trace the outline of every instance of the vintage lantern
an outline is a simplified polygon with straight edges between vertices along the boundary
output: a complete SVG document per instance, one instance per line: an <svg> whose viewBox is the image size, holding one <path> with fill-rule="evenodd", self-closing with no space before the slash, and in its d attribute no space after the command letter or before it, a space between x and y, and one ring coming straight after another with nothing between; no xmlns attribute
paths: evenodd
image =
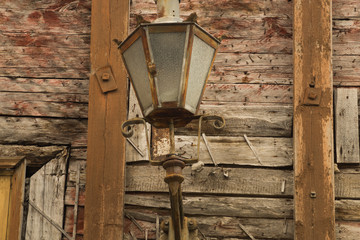
<svg viewBox="0 0 360 240"><path fill-rule="evenodd" d="M213 64L219 41L193 22L156 22L158 23L141 24L120 46L121 53L132 84L134 88L145 119L156 127L167 127L170 119L174 120L175 127L184 126L189 122L198 109L212 65Z"/></svg>

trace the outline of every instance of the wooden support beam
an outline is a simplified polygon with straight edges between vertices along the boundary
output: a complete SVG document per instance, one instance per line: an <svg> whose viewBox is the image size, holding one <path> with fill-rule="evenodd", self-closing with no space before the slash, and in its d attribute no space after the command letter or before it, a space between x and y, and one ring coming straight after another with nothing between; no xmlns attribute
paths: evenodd
<svg viewBox="0 0 360 240"><path fill-rule="evenodd" d="M127 36L129 20L129 0L92 0L91 33L91 71L89 91L88 154L87 160L86 179L85 223L84 236L86 240L108 239L106 240L122 239L123 225L124 179L125 157L125 140L121 134L121 123L126 120L127 98L127 79L116 40L124 40ZM105 71L107 76L102 75Z"/></svg>
<svg viewBox="0 0 360 240"><path fill-rule="evenodd" d="M331 64L332 52L332 21L331 17L332 5L332 0L311 1L305 0L294 0L294 21L293 25L294 33L294 46L293 50L294 56L294 156L295 172L294 176L295 224L295 239L301 240L306 239L335 239L334 181L333 158L333 110L332 68Z"/></svg>

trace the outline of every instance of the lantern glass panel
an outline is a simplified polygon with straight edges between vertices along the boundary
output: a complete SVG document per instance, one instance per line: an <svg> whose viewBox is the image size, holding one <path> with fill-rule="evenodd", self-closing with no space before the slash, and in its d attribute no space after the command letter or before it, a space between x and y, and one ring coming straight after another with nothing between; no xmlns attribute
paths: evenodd
<svg viewBox="0 0 360 240"><path fill-rule="evenodd" d="M185 46L186 32L164 32L162 33L150 33L150 43L154 61L156 68L157 73L156 76L156 82L159 93L159 98L161 103L168 102L178 102L180 84L182 76L182 72L184 59L184 50Z"/></svg>
<svg viewBox="0 0 360 240"><path fill-rule="evenodd" d="M206 81L211 65L215 53L215 49L195 35L194 37L190 65L188 84L186 97L186 101L185 108L194 113L195 113Z"/></svg>
<svg viewBox="0 0 360 240"><path fill-rule="evenodd" d="M142 39L138 38L123 54L127 67L130 77L131 77L134 88L137 93L138 99L142 107L144 112L148 112L146 110L152 106L152 98L149 79L148 70L144 53Z"/></svg>

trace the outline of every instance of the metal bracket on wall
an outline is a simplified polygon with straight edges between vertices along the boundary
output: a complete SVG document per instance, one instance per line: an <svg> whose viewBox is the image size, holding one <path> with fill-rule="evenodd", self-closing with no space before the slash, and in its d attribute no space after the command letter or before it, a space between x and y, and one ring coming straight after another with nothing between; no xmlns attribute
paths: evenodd
<svg viewBox="0 0 360 240"><path fill-rule="evenodd" d="M117 89L117 85L113 74L110 66L106 66L97 70L95 74L99 84L103 93L105 93L116 90Z"/></svg>
<svg viewBox="0 0 360 240"><path fill-rule="evenodd" d="M321 88L309 87L305 89L305 95L303 104L306 105L315 106L319 106L320 104L321 96L321 92L322 94Z"/></svg>

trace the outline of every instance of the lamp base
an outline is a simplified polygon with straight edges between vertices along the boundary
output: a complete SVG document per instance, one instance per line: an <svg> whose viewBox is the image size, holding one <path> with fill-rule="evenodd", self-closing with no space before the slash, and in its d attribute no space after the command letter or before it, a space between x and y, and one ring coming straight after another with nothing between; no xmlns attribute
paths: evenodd
<svg viewBox="0 0 360 240"><path fill-rule="evenodd" d="M190 218L184 217L184 221L183 226L181 233L181 240L199 240L198 235L198 228L197 224L195 220ZM171 218L170 218L166 220L165 220L161 223L161 227L160 240L175 240L175 235L173 226Z"/></svg>

